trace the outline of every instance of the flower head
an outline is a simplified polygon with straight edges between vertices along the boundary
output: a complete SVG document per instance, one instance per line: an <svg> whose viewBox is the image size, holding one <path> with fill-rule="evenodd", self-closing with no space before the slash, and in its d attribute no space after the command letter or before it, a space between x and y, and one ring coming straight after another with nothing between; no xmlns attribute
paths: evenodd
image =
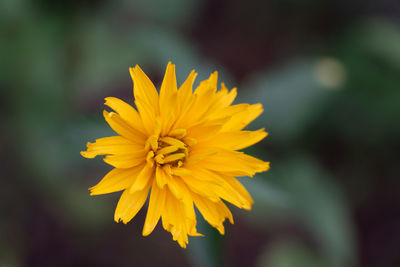
<svg viewBox="0 0 400 267"><path fill-rule="evenodd" d="M188 242L188 236L198 236L194 204L207 222L224 235L223 221L227 218L233 223L232 214L222 200L229 202L240 208L250 209L253 201L248 192L235 177L250 176L269 169L269 163L237 151L262 140L268 134L262 129L255 131L246 131L242 130L264 111L261 104L232 104L236 96L236 88L229 91L222 82L221 89L217 92L217 72L212 73L208 79L201 82L193 93L192 88L196 75L193 70L178 90L175 73L175 65L169 63L159 93L151 81L139 67L129 68L133 80L136 109L121 100L111 97L106 98L105 105L115 110L111 112L104 111L105 119L118 136L106 137L87 144L87 150L81 152L83 157L92 158L98 155L105 155L104 161L114 167L98 184L90 188L91 195L105 194L124 190L115 211L114 221L128 223L140 210L150 195L146 218L143 229L143 236L151 234L161 217L163 228L171 233L173 238L184 248Z"/></svg>

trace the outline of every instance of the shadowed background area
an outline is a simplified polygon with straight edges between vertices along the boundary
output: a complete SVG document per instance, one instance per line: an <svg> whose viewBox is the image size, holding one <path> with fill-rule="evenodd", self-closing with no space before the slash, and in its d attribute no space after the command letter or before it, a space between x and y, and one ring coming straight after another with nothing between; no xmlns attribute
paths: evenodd
<svg viewBox="0 0 400 267"><path fill-rule="evenodd" d="M86 0L82 1L20 0L2 0L0 4L0 141L1 174L0 266L199 266L316 267L391 267L400 266L400 183L399 179L400 119L400 6L399 1L320 1L316 0L216 1L157 0L139 1ZM128 68L138 63L158 87L169 60L176 64L179 84L194 68L199 74L197 81L204 79L215 69L229 88L238 87L237 102L263 103L265 111L249 129L266 128L270 136L246 152L271 162L271 170L253 178L240 178L256 201L252 211L243 211L230 206L235 218L234 226L226 224L226 236L221 236L198 216L198 229L205 237L191 238L187 249L181 249L160 226L147 238L141 236L146 208L128 225L113 222L113 213L120 193L90 197L87 188L97 183L111 168L100 159L88 160L78 155L88 141L114 134L102 118L103 98L113 95L133 104L132 84Z"/></svg>

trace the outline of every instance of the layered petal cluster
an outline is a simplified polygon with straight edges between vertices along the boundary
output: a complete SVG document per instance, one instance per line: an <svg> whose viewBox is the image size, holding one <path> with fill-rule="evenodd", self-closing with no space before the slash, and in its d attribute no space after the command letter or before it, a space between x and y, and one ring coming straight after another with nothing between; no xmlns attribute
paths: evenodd
<svg viewBox="0 0 400 267"><path fill-rule="evenodd" d="M196 227L195 205L207 222L224 235L223 223L226 218L233 224L232 214L223 201L229 202L242 209L250 209L253 201L248 192L235 177L246 176L252 177L255 173L269 170L269 163L258 159L239 151L258 142L268 135L264 130L250 131L243 130L248 124L261 114L263 110L261 104L232 104L236 96L236 89L228 90L222 82L221 88L217 91L217 72L212 73L208 79L201 82L193 92L192 87L197 74L193 70L184 83L178 88L175 73L175 66L169 62L159 93L151 81L139 67L129 68L133 80L136 109L121 100L111 97L106 98L105 105L114 111L104 111L105 119L118 136L106 137L87 144L87 150L81 152L82 156L89 158L104 154L104 161L114 167L98 184L90 188L91 195L105 194L119 191L123 191L115 211L114 221L128 223L144 205L149 195L148 208L143 230L144 237L151 233L161 218L163 228L171 233L173 238L184 248L188 244L188 236L199 236Z"/></svg>

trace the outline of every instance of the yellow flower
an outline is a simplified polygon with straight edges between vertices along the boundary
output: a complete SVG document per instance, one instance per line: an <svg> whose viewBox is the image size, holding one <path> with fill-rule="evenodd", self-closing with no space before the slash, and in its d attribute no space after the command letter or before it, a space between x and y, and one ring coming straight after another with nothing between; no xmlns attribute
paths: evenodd
<svg viewBox="0 0 400 267"><path fill-rule="evenodd" d="M121 100L111 97L106 98L105 104L116 112L104 112L104 117L110 126L119 136L106 137L87 144L87 150L80 153L87 158L93 158L98 155L106 155L103 160L114 167L98 184L90 188L91 195L105 194L124 190L115 211L114 221L127 223L139 212L150 193L147 213L142 233L145 237L152 232L161 217L163 228L171 233L174 240L184 248L188 242L188 236L200 236L196 229L195 205L207 222L224 235L223 221L227 218L233 223L232 215L222 199L240 208L251 209L253 201L248 192L235 177L250 176L269 169L269 163L237 151L258 142L268 135L263 129L255 131L242 131L248 124L261 114L263 110L261 104L250 105L244 104L231 105L236 96L236 89L228 90L222 82L221 89L217 92L217 72L212 73L208 80L202 81L193 93L192 88L196 75L193 70L178 90L175 73L175 65L169 63L161 87L159 95L153 84L139 66L129 69L133 80L136 109Z"/></svg>

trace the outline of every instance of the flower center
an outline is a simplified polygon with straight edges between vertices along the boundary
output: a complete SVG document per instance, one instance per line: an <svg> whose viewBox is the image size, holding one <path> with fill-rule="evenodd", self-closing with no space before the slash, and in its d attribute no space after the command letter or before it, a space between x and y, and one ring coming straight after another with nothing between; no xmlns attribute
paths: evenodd
<svg viewBox="0 0 400 267"><path fill-rule="evenodd" d="M171 131L168 136L160 137L153 135L149 137L146 143L146 147L150 149L150 150L147 156L147 161L149 165L157 164L158 166L169 165L172 167L181 167L189 153L188 146L182 139L186 134L186 131L183 129L176 129L178 130Z"/></svg>
<svg viewBox="0 0 400 267"><path fill-rule="evenodd" d="M176 138L172 137L160 137L158 140L158 148L155 153L154 161L160 165L168 164L179 167L183 165L184 160L188 154L188 149L186 144L180 140Z"/></svg>

